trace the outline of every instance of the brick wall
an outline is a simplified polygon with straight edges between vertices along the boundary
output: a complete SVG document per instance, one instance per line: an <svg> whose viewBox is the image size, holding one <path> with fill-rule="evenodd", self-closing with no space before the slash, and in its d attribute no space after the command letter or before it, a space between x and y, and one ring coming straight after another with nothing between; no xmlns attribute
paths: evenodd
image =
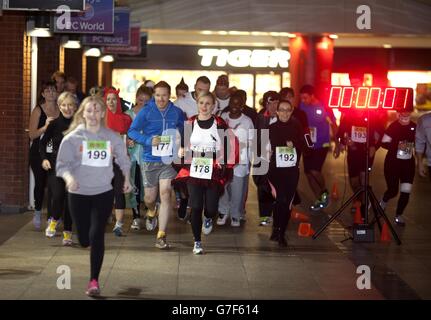
<svg viewBox="0 0 431 320"><path fill-rule="evenodd" d="M0 19L0 137L0 212L11 211L21 211L28 206L28 160L29 138L25 130L28 126L30 110L30 91L31 43L29 38L25 36L25 17L23 13L14 13L4 12Z"/></svg>
<svg viewBox="0 0 431 320"><path fill-rule="evenodd" d="M54 72L60 69L60 37L57 35L53 37L43 38L38 38L38 91L42 81L46 81L49 80Z"/></svg>

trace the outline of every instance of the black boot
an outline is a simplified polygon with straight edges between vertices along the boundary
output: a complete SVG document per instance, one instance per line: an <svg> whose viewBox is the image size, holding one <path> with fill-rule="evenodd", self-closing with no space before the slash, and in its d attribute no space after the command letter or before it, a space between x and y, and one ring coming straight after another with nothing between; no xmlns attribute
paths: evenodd
<svg viewBox="0 0 431 320"><path fill-rule="evenodd" d="M284 227L280 228L278 241L279 247L287 247L287 242L285 238L285 234L286 228L287 227L283 228Z"/></svg>
<svg viewBox="0 0 431 320"><path fill-rule="evenodd" d="M287 242L284 235L280 235L278 241L279 247L287 247Z"/></svg>
<svg viewBox="0 0 431 320"><path fill-rule="evenodd" d="M270 235L270 240L273 241L278 241L279 239L279 229L277 228L273 228L271 236Z"/></svg>

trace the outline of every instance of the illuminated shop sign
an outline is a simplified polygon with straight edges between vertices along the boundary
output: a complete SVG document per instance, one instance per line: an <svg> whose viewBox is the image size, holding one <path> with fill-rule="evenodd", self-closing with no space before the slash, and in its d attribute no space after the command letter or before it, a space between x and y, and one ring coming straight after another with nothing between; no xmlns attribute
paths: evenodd
<svg viewBox="0 0 431 320"><path fill-rule="evenodd" d="M198 50L198 55L202 57L201 62L201 66L208 67L212 66L223 67L228 65L233 67L240 68L250 67L257 68L287 68L289 64L290 55L289 51L278 49L273 50L257 49L252 50L248 49L238 49L230 51L226 49L202 48Z"/></svg>

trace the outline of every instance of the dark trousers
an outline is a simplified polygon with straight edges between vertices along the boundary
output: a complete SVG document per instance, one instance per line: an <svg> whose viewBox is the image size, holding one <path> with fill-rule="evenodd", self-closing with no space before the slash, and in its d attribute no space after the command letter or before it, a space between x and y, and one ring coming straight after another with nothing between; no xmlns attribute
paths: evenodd
<svg viewBox="0 0 431 320"><path fill-rule="evenodd" d="M387 186L387 190L385 192L383 197L383 201L387 202L398 195L400 183L406 183L413 184L415 173L415 159L405 160L401 160L386 158L384 165L384 174ZM403 192L401 190L397 205L396 215L402 215L409 201L410 193Z"/></svg>
<svg viewBox="0 0 431 320"><path fill-rule="evenodd" d="M271 189L269 184L267 175L253 175L253 180L257 188L258 203L259 211L259 217L270 217L273 213L275 201L274 197L272 196Z"/></svg>
<svg viewBox="0 0 431 320"><path fill-rule="evenodd" d="M55 170L49 170L48 175L48 218L50 217L58 221L62 216L64 221L64 231L72 231L72 220L70 214L69 208L67 204L67 194L64 181L62 178L56 177Z"/></svg>
<svg viewBox="0 0 431 320"><path fill-rule="evenodd" d="M291 208L299 180L299 168L293 168L286 169L282 168L270 168L269 175L269 179L276 191L276 196L274 212L274 217L273 228L279 230L280 236L284 236L291 216Z"/></svg>
<svg viewBox="0 0 431 320"><path fill-rule="evenodd" d="M203 210L205 205L205 210L204 214L206 218L214 218L217 214L218 209L218 205L220 194L218 187L208 187L192 184L190 183L187 185L189 194L189 205L191 208L191 222L192 230L195 241L201 241L202 215Z"/></svg>
<svg viewBox="0 0 431 320"><path fill-rule="evenodd" d="M103 262L104 252L104 239L105 227L112 210L114 195L113 189L104 193L90 196L68 193L68 201L71 215L76 226L79 242L84 248L90 246L91 248L90 255L91 275L90 279L98 279Z"/></svg>
<svg viewBox="0 0 431 320"><path fill-rule="evenodd" d="M120 167L114 162L113 164L113 168L114 176L112 184L113 186L115 198L115 209L125 209L126 207L125 196L123 192L124 180L124 176Z"/></svg>
<svg viewBox="0 0 431 320"><path fill-rule="evenodd" d="M35 211L41 211L42 209L44 194L45 187L47 182L47 171L42 168L42 160L39 154L30 154L29 160L31 169L32 169L35 181L34 191Z"/></svg>

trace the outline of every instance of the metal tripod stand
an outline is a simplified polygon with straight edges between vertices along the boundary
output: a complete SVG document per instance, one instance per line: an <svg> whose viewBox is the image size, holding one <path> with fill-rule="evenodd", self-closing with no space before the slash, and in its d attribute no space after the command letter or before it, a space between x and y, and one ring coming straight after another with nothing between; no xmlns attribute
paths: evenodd
<svg viewBox="0 0 431 320"><path fill-rule="evenodd" d="M367 108L367 116L366 120L367 124L366 135L366 156L365 181L364 185L353 194L332 216L325 224L316 231L312 238L315 239L343 212L345 208L364 192L365 194L365 206L364 225L373 225L377 222L380 232L382 231L382 226L379 219L381 217L384 219L389 228L391 232L393 237L399 246L401 242L396 232L384 211L380 205L378 200L369 184L369 173L371 168L369 168L369 142L370 124L369 111ZM374 214L374 220L369 224L368 220L369 214L369 203L371 204Z"/></svg>

